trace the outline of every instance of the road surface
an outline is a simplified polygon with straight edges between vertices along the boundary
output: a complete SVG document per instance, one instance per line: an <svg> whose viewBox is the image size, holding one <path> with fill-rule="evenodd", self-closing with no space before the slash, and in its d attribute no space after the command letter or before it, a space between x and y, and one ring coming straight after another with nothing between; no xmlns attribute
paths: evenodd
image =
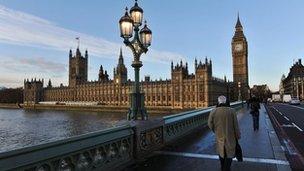
<svg viewBox="0 0 304 171"><path fill-rule="evenodd" d="M275 103L270 105L270 109L282 128L284 129L287 135L293 143L298 151L304 156L304 109L304 105L293 106L293 105L279 103Z"/></svg>

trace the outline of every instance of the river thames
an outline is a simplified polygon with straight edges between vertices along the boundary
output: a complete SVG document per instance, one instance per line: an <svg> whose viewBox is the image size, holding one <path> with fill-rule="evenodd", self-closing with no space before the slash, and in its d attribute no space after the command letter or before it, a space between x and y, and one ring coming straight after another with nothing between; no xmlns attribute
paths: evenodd
<svg viewBox="0 0 304 171"><path fill-rule="evenodd" d="M119 125L126 124L126 113L102 113L98 112L76 111L61 111L39 110L8 109L0 109L0 153L20 148L44 143L61 139L104 129Z"/></svg>

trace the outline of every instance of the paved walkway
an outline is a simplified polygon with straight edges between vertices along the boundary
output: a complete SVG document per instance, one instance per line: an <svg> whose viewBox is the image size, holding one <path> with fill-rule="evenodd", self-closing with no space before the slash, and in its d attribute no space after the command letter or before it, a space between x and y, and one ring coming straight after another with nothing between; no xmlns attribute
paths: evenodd
<svg viewBox="0 0 304 171"><path fill-rule="evenodd" d="M240 141L243 150L244 162L232 162L232 171L255 171L259 170L272 171L280 170L281 171L290 170L289 164L285 157L283 149L281 146L263 105L260 111L260 130L257 132L253 132L251 116L248 110L244 109L240 110L238 116L242 137ZM156 155L132 170L160 170L171 171L186 170L190 171L195 170L206 170L211 171L216 170L220 170L220 166L214 145L215 141L214 134L207 129L207 128L186 137L161 151L156 152Z"/></svg>

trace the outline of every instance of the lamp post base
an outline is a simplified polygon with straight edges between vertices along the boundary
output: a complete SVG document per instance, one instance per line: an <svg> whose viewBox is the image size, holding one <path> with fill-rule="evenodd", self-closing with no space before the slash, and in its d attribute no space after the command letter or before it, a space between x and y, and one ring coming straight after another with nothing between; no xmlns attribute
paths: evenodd
<svg viewBox="0 0 304 171"><path fill-rule="evenodd" d="M130 93L130 108L127 115L127 119L130 120L136 120L138 119L138 115L140 115L142 120L147 120L148 118L147 112L144 103L145 100L144 93L138 93L132 92L134 93Z"/></svg>

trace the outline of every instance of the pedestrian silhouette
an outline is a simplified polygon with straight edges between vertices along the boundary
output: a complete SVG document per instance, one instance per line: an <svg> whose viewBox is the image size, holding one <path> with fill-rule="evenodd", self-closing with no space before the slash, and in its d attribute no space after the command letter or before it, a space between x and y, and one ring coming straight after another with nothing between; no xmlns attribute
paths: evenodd
<svg viewBox="0 0 304 171"><path fill-rule="evenodd" d="M257 99L254 95L250 101L251 105L250 103L250 113L252 116L253 123L253 127L254 131L258 131L259 129L259 115L260 115L259 111L260 107L260 103L258 99L258 97Z"/></svg>

